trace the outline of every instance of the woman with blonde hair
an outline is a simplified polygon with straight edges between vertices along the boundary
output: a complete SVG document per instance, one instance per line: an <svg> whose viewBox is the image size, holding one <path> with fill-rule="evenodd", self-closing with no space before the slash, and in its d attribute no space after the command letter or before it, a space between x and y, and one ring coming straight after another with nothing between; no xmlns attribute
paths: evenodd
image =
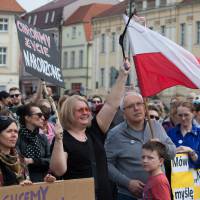
<svg viewBox="0 0 200 200"><path fill-rule="evenodd" d="M168 130L168 135L176 146L177 147L176 151L178 152L176 153L187 153L189 157L189 166L192 168L199 168L200 166L200 128L198 128L194 123L193 125L193 120L194 114L193 116L194 109L193 104L190 102L180 102L178 106L177 107L177 115L180 123L173 128Z"/></svg>
<svg viewBox="0 0 200 200"><path fill-rule="evenodd" d="M104 140L106 136L106 133L119 106L120 100L123 94L129 70L121 70L115 84L107 98L105 104L97 115L93 119L86 99L78 95L75 95L67 98L64 102L61 109L60 116L61 124L64 130L62 139L59 134L56 134L50 164L50 168L57 176L61 176L65 179L83 178L94 177L95 181L95 187L96 199L101 200L111 200L112 198L108 179L106 155L104 148ZM127 61L126 63L130 69L130 65ZM61 127L58 125L56 126L62 131Z"/></svg>

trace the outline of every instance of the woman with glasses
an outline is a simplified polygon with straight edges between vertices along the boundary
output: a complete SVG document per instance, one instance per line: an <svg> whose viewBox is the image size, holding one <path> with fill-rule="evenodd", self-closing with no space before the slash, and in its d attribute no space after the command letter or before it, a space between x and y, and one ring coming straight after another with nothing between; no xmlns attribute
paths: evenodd
<svg viewBox="0 0 200 200"><path fill-rule="evenodd" d="M41 134L45 134L47 137L49 144L51 144L53 139L55 135L55 125L50 119L55 116L52 115L52 109L50 104L48 100L46 99L41 99L37 105L38 105L42 112L44 116L44 120L43 127L39 129L39 133Z"/></svg>
<svg viewBox="0 0 200 200"><path fill-rule="evenodd" d="M44 121L44 117L42 112L38 106L34 104L29 103L18 108L17 113L19 117L20 128L19 132L19 136L17 144L20 153L24 158L25 162L28 167L31 182L42 182L48 171L49 167L50 155L50 151L49 144L47 138L45 134L39 134L39 128L43 128Z"/></svg>
<svg viewBox="0 0 200 200"><path fill-rule="evenodd" d="M58 176L61 176L65 179L83 178L94 177L95 183L96 199L101 200L112 200L108 177L106 156L104 148L104 142L106 135L106 133L118 108L122 94L123 94L124 88L129 71L121 70L115 84L106 100L105 104L96 116L92 118L88 103L85 98L78 95L71 96L63 103L60 114L60 118L61 124L64 130L63 139L56 134L51 158L50 167L53 172ZM130 67L129 63L126 64Z"/></svg>
<svg viewBox="0 0 200 200"><path fill-rule="evenodd" d="M149 104L148 106L148 110L150 118L151 119L155 119L153 120L159 121L160 119L160 114L159 110L156 105L152 104Z"/></svg>
<svg viewBox="0 0 200 200"><path fill-rule="evenodd" d="M32 184L30 180L25 180L26 170L25 166L17 152L15 148L16 143L18 138L18 128L15 120L7 116L2 116L1 114L0 119L0 186L4 186L17 185L19 184L23 185L27 185Z"/></svg>
<svg viewBox="0 0 200 200"><path fill-rule="evenodd" d="M179 123L179 124L175 126L175 127L168 130L168 134L171 139L174 143L176 145L177 149L176 148L177 153L187 153L189 157L189 166L192 168L199 168L200 166L200 128L199 128L193 124L193 120L194 114L193 116L194 109L193 104L190 102L179 102L179 104L177 108L177 115Z"/></svg>

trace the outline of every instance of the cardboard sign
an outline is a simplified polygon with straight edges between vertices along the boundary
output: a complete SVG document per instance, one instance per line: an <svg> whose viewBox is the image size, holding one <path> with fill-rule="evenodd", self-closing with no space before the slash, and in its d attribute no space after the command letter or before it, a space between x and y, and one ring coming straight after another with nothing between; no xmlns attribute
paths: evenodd
<svg viewBox="0 0 200 200"><path fill-rule="evenodd" d="M37 183L33 185L29 186L18 186L0 187L0 200L95 200L94 189L94 182L93 178L88 178L86 179L76 179L72 180L60 181L53 183L50 184L46 183Z"/></svg>
<svg viewBox="0 0 200 200"><path fill-rule="evenodd" d="M171 161L172 172L171 177L171 185L173 193L174 200L200 200L200 170L198 169L191 169L189 168L188 159L188 155L186 154L177 154L173 161Z"/></svg>
<svg viewBox="0 0 200 200"><path fill-rule="evenodd" d="M15 20L16 26L17 28L20 47L22 53L23 63L24 63L26 72L27 72L41 79L54 84L55 85L62 87L64 87L64 82L62 72L60 66L60 61L58 49L57 49L55 41L52 35L51 35L47 32L31 26L24 21L16 17Z"/></svg>

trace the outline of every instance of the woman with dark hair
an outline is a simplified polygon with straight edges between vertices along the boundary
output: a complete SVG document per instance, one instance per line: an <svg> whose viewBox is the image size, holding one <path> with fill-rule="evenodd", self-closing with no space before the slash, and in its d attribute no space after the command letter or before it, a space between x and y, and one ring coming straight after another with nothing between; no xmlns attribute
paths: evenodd
<svg viewBox="0 0 200 200"><path fill-rule="evenodd" d="M18 128L15 120L7 116L4 116L0 115L0 186L4 186L17 185L19 184L24 185L28 185L33 183L29 180L25 180L26 169L25 171L25 165L18 154L15 148L16 143L18 138Z"/></svg>
<svg viewBox="0 0 200 200"><path fill-rule="evenodd" d="M39 182L43 181L48 171L49 167L50 155L50 151L49 144L47 138L45 134L39 134L39 128L42 128L44 123L44 117L42 112L38 106L34 104L30 103L22 106L18 108L17 113L19 117L20 126L18 142L17 141L17 146L21 155L23 155L25 162L28 167L29 172L30 176L30 180L33 182Z"/></svg>

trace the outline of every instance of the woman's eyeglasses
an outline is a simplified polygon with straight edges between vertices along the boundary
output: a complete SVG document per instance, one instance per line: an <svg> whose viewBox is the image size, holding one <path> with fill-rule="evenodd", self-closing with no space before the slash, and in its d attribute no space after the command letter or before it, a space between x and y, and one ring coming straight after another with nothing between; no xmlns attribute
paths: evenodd
<svg viewBox="0 0 200 200"><path fill-rule="evenodd" d="M80 113L85 113L86 111L86 113L90 112L90 109L87 107L82 107L82 108L75 110Z"/></svg>
<svg viewBox="0 0 200 200"><path fill-rule="evenodd" d="M40 119L41 118L44 116L43 113L32 113L31 116L33 115L37 115Z"/></svg>
<svg viewBox="0 0 200 200"><path fill-rule="evenodd" d="M20 96L22 94L14 94L9 96L12 98L16 97L16 98Z"/></svg>
<svg viewBox="0 0 200 200"><path fill-rule="evenodd" d="M159 117L154 115L150 115L150 119L160 120L159 119Z"/></svg>

